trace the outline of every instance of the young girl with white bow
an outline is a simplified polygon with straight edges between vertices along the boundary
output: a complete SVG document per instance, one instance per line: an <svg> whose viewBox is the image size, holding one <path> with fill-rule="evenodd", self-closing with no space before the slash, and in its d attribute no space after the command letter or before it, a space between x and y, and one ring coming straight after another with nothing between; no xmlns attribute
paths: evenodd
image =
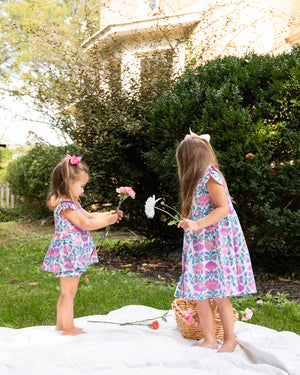
<svg viewBox="0 0 300 375"><path fill-rule="evenodd" d="M240 296L257 292L249 254L245 239L236 213L233 206L224 177L220 171L216 156L210 144L210 135L199 136L191 131L178 146L176 155L177 159L182 201L182 219L177 226L185 229L184 237L182 263L182 274L176 289L175 296L188 300L196 300L199 318L205 341L198 346L217 350L218 346L215 335L213 311L209 300L213 298L219 310L224 332L224 340L219 352L232 352L236 345L234 334L234 318L232 305L229 296Z"/></svg>

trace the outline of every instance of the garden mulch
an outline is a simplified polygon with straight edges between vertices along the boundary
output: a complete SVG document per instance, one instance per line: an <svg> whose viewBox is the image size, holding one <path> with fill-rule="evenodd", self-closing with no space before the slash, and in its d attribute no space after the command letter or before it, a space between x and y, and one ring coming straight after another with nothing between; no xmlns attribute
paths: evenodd
<svg viewBox="0 0 300 375"><path fill-rule="evenodd" d="M124 269L153 279L159 281L174 282L178 281L181 273L181 262L177 263L160 260L149 258L139 258L127 256L118 256L105 250L104 251L98 250L99 261L98 266L106 268L110 270L117 270ZM295 301L300 304L300 280L293 280L289 278L279 276L276 278L264 279L256 278L257 294L263 296L269 293L276 296L277 292L287 294L287 299Z"/></svg>

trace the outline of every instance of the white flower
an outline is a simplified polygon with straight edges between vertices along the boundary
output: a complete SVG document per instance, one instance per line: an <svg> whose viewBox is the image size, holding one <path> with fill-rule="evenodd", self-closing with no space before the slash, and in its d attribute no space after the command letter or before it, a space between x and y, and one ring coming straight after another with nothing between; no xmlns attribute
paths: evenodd
<svg viewBox="0 0 300 375"><path fill-rule="evenodd" d="M162 198L155 200L155 195L152 195L154 196L148 198L145 203L145 212L147 217L149 218L153 218L155 214L155 204Z"/></svg>

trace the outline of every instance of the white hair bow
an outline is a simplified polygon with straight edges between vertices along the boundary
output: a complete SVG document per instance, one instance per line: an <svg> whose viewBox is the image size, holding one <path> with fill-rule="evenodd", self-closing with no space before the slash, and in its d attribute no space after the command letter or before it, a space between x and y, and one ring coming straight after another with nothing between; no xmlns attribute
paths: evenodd
<svg viewBox="0 0 300 375"><path fill-rule="evenodd" d="M189 138L189 137L201 139L203 140L203 139L207 141L208 142L210 142L210 135L208 134L198 135L191 131L191 130L189 127L190 133L191 134L187 134L185 137L185 138Z"/></svg>

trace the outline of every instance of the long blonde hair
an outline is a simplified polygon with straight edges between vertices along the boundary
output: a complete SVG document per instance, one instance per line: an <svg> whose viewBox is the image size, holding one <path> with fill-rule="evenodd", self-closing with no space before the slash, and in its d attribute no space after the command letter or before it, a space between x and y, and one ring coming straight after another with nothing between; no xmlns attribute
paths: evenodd
<svg viewBox="0 0 300 375"><path fill-rule="evenodd" d="M184 140L182 140L178 146L176 153L176 157L178 166L178 172L180 184L182 207L182 216L185 218L189 218L192 210L192 203L197 184L209 166L211 165L218 169L219 167L216 156L209 142L204 139L195 138L191 136L187 136Z"/></svg>
<svg viewBox="0 0 300 375"><path fill-rule="evenodd" d="M70 158L66 156L54 169L51 178L51 189L47 201L47 205L50 210L53 210L56 205L61 198L66 198L72 200L76 203L72 194L70 190L70 183L76 181L81 177L82 173L86 173L88 176L89 172L87 166L81 162L77 164L71 165Z"/></svg>

